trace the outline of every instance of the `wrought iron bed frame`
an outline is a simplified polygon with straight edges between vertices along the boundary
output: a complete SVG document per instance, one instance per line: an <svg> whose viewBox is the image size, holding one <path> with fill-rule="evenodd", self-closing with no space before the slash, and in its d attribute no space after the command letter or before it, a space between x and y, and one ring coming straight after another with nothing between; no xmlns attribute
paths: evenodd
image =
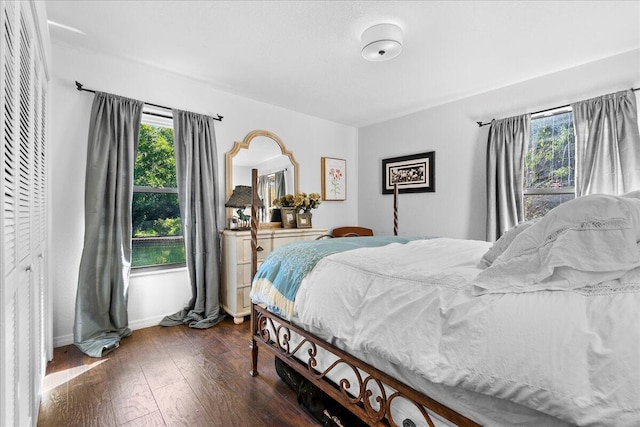
<svg viewBox="0 0 640 427"><path fill-rule="evenodd" d="M259 346L263 347L319 388L359 418L371 426L411 427L416 425L413 420L405 419L399 424L393 417L391 406L396 399L406 400L415 406L429 427L435 427L428 410L460 427L479 427L480 425L396 379L323 340L260 306L252 303L251 316L252 335L250 344L251 354L251 377L259 375L257 367ZM257 182L257 169L252 169L253 202L251 210L252 264L252 278L257 270L257 231L258 227L257 212L258 207ZM335 361L322 371L317 368L317 357L320 351L329 353L336 357ZM330 374L335 374L339 367L348 367L349 378L341 375L337 383L328 378ZM397 234L397 185L394 192L394 234ZM299 341L292 341L293 335L297 334Z"/></svg>

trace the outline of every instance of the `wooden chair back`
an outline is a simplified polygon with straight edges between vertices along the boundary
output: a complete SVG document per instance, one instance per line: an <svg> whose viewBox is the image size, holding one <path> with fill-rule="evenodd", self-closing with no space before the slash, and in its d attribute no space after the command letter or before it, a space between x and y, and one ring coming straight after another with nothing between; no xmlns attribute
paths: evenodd
<svg viewBox="0 0 640 427"><path fill-rule="evenodd" d="M368 228L355 226L348 226L342 227L334 228L332 232L333 237L342 237L363 236L373 236L373 230Z"/></svg>

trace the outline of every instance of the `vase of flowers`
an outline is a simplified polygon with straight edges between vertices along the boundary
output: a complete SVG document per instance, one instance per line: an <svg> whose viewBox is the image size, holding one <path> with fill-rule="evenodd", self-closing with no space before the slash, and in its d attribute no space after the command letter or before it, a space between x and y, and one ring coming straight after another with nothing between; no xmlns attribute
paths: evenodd
<svg viewBox="0 0 640 427"><path fill-rule="evenodd" d="M273 202L274 206L280 209L281 215L281 222L283 228L296 228L296 215L300 210L300 201L295 199L294 195L287 194L279 198L276 198Z"/></svg>
<svg viewBox="0 0 640 427"><path fill-rule="evenodd" d="M297 228L312 228L312 218L311 209L317 209L321 203L321 198L320 194L316 193L309 193L308 195L305 193L301 193L295 197L300 197L302 213L297 213L296 218Z"/></svg>
<svg viewBox="0 0 640 427"><path fill-rule="evenodd" d="M297 215L302 209L308 216L308 226L310 226L311 216L311 209L316 209L321 203L321 198L319 193L298 193L294 195L288 194L274 200L273 203L276 207L280 209L282 218L282 224L283 228L295 228L297 223Z"/></svg>
<svg viewBox="0 0 640 427"><path fill-rule="evenodd" d="M311 213L311 209L317 209L322 202L321 197L319 193L309 193L308 196L305 192L298 195L302 197L302 208L305 213Z"/></svg>

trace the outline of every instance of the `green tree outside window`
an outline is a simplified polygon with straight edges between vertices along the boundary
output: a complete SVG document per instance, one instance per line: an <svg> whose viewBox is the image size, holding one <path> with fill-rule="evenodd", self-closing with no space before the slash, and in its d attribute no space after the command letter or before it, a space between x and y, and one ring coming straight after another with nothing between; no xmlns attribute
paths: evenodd
<svg viewBox="0 0 640 427"><path fill-rule="evenodd" d="M540 217L559 204L574 198L575 174L575 136L573 126L573 114L569 112L531 120L531 130L529 146L525 158L524 195L524 201L525 219L531 219Z"/></svg>
<svg viewBox="0 0 640 427"><path fill-rule="evenodd" d="M173 129L143 123L140 128L138 150L134 168L134 192L132 210L132 267L181 263L185 262L184 244L182 238L182 228L177 190Z"/></svg>

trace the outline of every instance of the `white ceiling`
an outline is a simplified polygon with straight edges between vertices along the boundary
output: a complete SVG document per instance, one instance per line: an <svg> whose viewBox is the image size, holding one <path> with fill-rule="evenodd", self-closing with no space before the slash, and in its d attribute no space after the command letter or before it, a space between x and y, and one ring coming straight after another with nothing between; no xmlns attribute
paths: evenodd
<svg viewBox="0 0 640 427"><path fill-rule="evenodd" d="M382 121L631 50L640 48L640 1L254 1L47 1L48 20L74 28L80 32L49 25L53 42L68 44L140 62L203 81L218 89L329 120L358 127ZM360 35L369 26L384 22L398 24L404 31L404 50L400 56L388 62L367 62L360 55ZM88 85L99 89L99 82L82 82Z"/></svg>

